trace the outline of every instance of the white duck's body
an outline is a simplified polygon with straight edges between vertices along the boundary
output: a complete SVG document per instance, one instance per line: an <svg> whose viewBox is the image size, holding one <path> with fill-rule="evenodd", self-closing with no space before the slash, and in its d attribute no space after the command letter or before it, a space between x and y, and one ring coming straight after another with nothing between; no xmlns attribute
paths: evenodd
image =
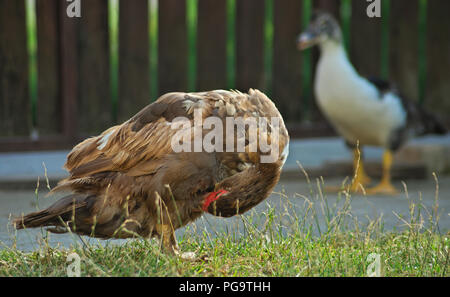
<svg viewBox="0 0 450 297"><path fill-rule="evenodd" d="M349 143L356 144L359 140L359 144L388 147L392 133L398 129L405 126L407 122L407 114L401 103L401 99L393 92L380 93L376 86L358 74L348 59L342 44L332 41L328 41L321 45L321 54L316 73L315 86L316 99L321 110L336 129Z"/></svg>

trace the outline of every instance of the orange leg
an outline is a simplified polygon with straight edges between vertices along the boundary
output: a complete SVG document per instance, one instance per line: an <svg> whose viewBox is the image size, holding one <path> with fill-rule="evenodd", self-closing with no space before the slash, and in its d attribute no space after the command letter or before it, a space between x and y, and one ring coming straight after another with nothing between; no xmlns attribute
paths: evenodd
<svg viewBox="0 0 450 297"><path fill-rule="evenodd" d="M350 192L355 192L364 193L363 189L370 184L371 178L366 174L360 152L359 148L355 148L353 151L353 167L354 173L352 181L350 187ZM326 190L328 192L338 192L346 189L341 186L339 187L327 187Z"/></svg>
<svg viewBox="0 0 450 297"><path fill-rule="evenodd" d="M366 191L368 195L395 195L399 194L399 193L396 188L392 185L391 178L391 169L393 161L393 155L391 151L390 150L386 150L383 156L383 170L381 182L376 186Z"/></svg>
<svg viewBox="0 0 450 297"><path fill-rule="evenodd" d="M371 179L366 173L361 156L361 154L359 148L355 148L353 152L354 156L353 161L354 175L350 189L353 192L363 192L364 187L365 187L371 183Z"/></svg>

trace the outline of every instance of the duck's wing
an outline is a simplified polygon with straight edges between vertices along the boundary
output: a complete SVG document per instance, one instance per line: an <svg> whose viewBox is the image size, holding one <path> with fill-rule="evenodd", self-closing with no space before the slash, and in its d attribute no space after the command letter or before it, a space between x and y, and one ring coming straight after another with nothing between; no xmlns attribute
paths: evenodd
<svg viewBox="0 0 450 297"><path fill-rule="evenodd" d="M143 162L150 160L160 160L167 154L171 152L171 139L177 131L172 129L171 122L174 118L179 117L192 118L192 115L186 109L185 105L187 93L171 93L161 97L155 102L149 105L143 109L132 118L121 125L110 128L97 137L90 138L75 146L67 158L65 167L69 172L72 178L76 178L85 177L99 172L110 171L128 172Z"/></svg>
<svg viewBox="0 0 450 297"><path fill-rule="evenodd" d="M380 99L382 99L386 93L390 93L399 99L403 109L407 116L407 119L404 125L392 133L391 140L391 149L396 150L409 136L420 136L428 134L435 134L442 135L447 133L447 129L437 117L431 113L425 108L414 101L408 98L398 90L394 84L386 80L375 77L369 77L368 81L374 85L378 90Z"/></svg>
<svg viewBox="0 0 450 297"><path fill-rule="evenodd" d="M382 95L388 92L395 92L395 88L389 81L373 76L369 77L366 79L371 83L377 88L379 95L379 97L382 97Z"/></svg>
<svg viewBox="0 0 450 297"><path fill-rule="evenodd" d="M416 102L407 98L407 97L400 93L398 96L401 100L402 105L405 110L407 114L407 123L405 129L406 133L410 136L421 136L429 134L444 135L447 133L447 129L438 117Z"/></svg>
<svg viewBox="0 0 450 297"><path fill-rule="evenodd" d="M73 181L78 180L82 184L95 174L103 172L118 172L133 176L148 175L156 171L163 165L166 156L172 152L171 141L178 130L172 128L172 121L179 116L192 120L193 116L192 110L198 104L204 109L205 114L210 113L210 107L201 105L205 102L186 93L169 93L161 97L156 101L143 109L129 120L121 125L112 127L98 136L87 139L74 147L68 156L64 167L68 170L70 177L60 182L55 191L68 188Z"/></svg>
<svg viewBox="0 0 450 297"><path fill-rule="evenodd" d="M287 133L280 114L272 102L262 93L256 90L250 90L249 95L234 91L217 90L203 93L168 93L143 109L133 117L121 125L112 127L98 136L90 138L75 146L68 156L65 168L70 172L70 177L62 181L55 190L60 190L71 181L82 178L88 178L95 174L102 172L120 172L130 176L148 175L158 170L167 161L166 157L173 153L172 140L180 129L173 129L172 123L174 119L182 117L189 120L194 127L194 110L201 110L202 119L212 116L219 118L225 127L226 117L239 117L246 118L250 116L261 117L276 117L280 119L281 130L283 141L279 144L282 150L286 145ZM255 161L255 155L248 151L246 146L246 151L242 153L221 153L220 158L233 172L240 167L242 162ZM245 137L248 145L249 139L248 127L246 127ZM223 139L225 148L227 139Z"/></svg>

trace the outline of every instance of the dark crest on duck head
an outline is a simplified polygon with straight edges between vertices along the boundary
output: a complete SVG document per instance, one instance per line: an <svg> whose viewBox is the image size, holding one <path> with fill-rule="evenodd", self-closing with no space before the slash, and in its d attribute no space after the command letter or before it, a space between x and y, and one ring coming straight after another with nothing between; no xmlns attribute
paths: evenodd
<svg viewBox="0 0 450 297"><path fill-rule="evenodd" d="M319 10L314 11L309 25L307 29L299 36L298 41L297 40L299 49L303 50L316 45L319 45L329 40L332 40L338 42L342 42L342 33L338 22L335 17L331 14L327 12Z"/></svg>

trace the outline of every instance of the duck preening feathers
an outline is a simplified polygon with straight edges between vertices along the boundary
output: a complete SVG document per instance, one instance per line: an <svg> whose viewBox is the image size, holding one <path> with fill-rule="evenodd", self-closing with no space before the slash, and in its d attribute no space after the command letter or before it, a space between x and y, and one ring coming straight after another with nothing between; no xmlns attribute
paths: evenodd
<svg viewBox="0 0 450 297"><path fill-rule="evenodd" d="M351 189L356 191L369 184L370 178L366 175L358 146L370 145L384 147L385 151L383 159L383 175L381 183L374 188L366 190L370 193L393 194L397 191L391 184L390 173L392 162L392 151L396 150L411 137L426 134L446 134L446 129L436 118L413 102L407 99L388 82L373 78L367 79L359 75L349 60L343 46L341 29L334 17L327 13L317 12L313 17L309 27L298 37L298 46L301 51L316 45L320 48L321 53L317 67L314 87L317 102L320 109L336 130L354 150L354 167L355 173Z"/></svg>
<svg viewBox="0 0 450 297"><path fill-rule="evenodd" d="M71 176L61 181L53 191L68 191L72 193L46 209L17 218L14 222L16 229L46 226L49 231L58 233L70 231L79 234L102 238L160 237L166 250L177 254L177 246L174 231L199 217L205 212L218 216L228 217L244 213L266 198L278 182L281 169L287 157L289 137L282 118L272 101L258 90L250 90L248 94L235 91L216 90L202 93L171 93L164 95L121 125L112 127L98 136L90 138L75 146L67 158L65 166ZM268 126L256 126L256 134L251 125L246 125L239 131L238 126L231 126L234 133L228 134L227 126L228 119L268 119ZM225 132L210 142L219 149L213 151L195 148L198 132L205 138L215 129ZM178 151L173 146L180 144L178 135L188 136L183 140L195 151L186 150ZM270 162L260 161L275 151L276 157ZM252 146L256 141L259 145L262 141L269 145L271 149L261 149L260 145ZM215 125L207 125L207 119L214 117ZM238 149L242 139L243 151ZM277 128L270 119L276 119ZM200 116L200 123L195 115Z"/></svg>

